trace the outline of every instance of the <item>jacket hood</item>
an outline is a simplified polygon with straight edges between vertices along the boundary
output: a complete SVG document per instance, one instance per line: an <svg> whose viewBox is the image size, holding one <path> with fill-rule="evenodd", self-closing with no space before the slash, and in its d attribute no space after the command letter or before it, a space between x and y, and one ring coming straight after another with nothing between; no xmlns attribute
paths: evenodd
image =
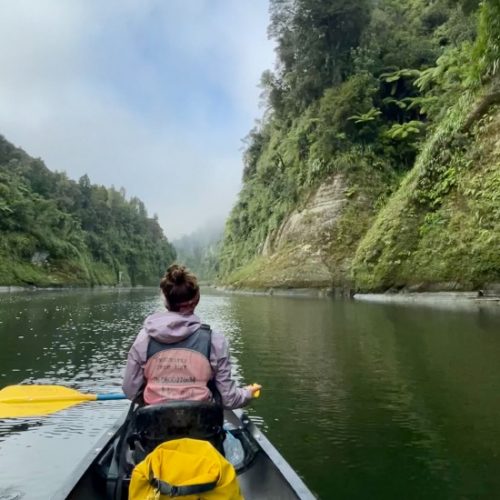
<svg viewBox="0 0 500 500"><path fill-rule="evenodd" d="M201 323L200 319L194 314L183 314L170 311L166 311L153 314L146 319L144 325L144 330L148 336L162 343L176 343L188 337L200 327Z"/></svg>

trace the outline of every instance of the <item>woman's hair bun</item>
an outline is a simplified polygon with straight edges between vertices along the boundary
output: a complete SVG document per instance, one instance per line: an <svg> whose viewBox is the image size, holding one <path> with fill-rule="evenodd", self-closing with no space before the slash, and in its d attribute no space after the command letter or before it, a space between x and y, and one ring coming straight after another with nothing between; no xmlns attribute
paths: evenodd
<svg viewBox="0 0 500 500"><path fill-rule="evenodd" d="M186 270L185 266L174 264L168 268L166 276L173 284L180 285L186 282Z"/></svg>
<svg viewBox="0 0 500 500"><path fill-rule="evenodd" d="M172 264L167 270L163 278L160 283L160 287L166 300L166 307L172 311L179 311L182 305L194 300L190 306L193 311L199 299L199 286L196 276L183 265L176 264Z"/></svg>

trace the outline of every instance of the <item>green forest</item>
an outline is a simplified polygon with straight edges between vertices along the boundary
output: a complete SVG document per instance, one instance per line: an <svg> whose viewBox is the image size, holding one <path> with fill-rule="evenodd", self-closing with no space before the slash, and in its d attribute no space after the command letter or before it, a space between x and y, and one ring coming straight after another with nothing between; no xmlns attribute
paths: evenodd
<svg viewBox="0 0 500 500"><path fill-rule="evenodd" d="M175 250L165 237L156 217L150 219L143 203L137 198L127 199L124 191L92 184L86 174L76 182L68 178L66 174L50 171L40 159L35 159L0 136L0 285L44 286L155 285L167 266L175 259Z"/></svg>
<svg viewBox="0 0 500 500"><path fill-rule="evenodd" d="M275 40L277 57L274 69L263 73L261 83L264 114L247 136L244 156L243 187L227 221L220 252L219 279L228 286L252 288L286 287L320 287L357 291L414 290L470 290L500 282L500 1L406 0L271 0L269 35Z"/></svg>

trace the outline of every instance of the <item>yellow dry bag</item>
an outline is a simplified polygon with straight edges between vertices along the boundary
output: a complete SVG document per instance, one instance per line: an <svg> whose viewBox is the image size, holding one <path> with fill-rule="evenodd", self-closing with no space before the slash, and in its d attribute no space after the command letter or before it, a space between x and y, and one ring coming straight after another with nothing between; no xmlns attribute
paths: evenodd
<svg viewBox="0 0 500 500"><path fill-rule="evenodd" d="M129 500L152 500L179 497L185 500L243 500L238 483L234 467L207 441L185 438L165 442L158 446L140 463L133 469L129 491Z"/></svg>

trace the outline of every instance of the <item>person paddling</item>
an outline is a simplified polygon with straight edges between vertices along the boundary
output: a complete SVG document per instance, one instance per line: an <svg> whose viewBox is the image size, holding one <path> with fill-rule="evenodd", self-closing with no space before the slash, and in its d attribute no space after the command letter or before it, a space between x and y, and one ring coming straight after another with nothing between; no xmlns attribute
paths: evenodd
<svg viewBox="0 0 500 500"><path fill-rule="evenodd" d="M200 299L200 292L196 276L183 266L175 264L168 268L160 283L164 303L167 310L153 314L147 317L142 328L129 351L123 383L123 391L129 399L133 400L144 386L143 399L146 404L156 404L173 400L212 401L217 400L225 409L233 409L245 406L254 397L258 397L261 387L258 383L240 388L231 376L231 367L228 342L223 334L211 330L208 325L203 325L194 311Z"/></svg>

